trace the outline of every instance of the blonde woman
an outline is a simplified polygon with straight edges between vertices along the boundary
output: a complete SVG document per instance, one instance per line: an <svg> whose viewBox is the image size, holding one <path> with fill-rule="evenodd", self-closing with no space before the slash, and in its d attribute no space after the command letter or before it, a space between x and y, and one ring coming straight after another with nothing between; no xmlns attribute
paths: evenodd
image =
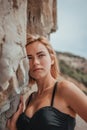
<svg viewBox="0 0 87 130"><path fill-rule="evenodd" d="M11 119L9 119L7 125L10 130L74 130L75 124L75 120L76 114L77 114L87 122L87 96L74 84L73 83L66 80L58 81L58 77L60 74L58 65L56 55L49 42L46 38L42 37L38 37L32 36L28 38L26 48L27 56L29 60L29 64L30 68L29 72L29 76L30 82L29 80L29 85L37 84L38 89L37 92L33 92L29 97L26 107L25 111L23 113L23 102L21 98L21 102L18 111L15 113Z"/></svg>

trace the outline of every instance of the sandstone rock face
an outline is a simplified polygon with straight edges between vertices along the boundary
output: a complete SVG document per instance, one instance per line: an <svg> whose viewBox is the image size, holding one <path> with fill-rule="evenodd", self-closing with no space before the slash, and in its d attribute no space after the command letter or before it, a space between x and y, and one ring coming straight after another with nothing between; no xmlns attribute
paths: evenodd
<svg viewBox="0 0 87 130"><path fill-rule="evenodd" d="M17 104L19 103L19 97L20 93L24 92L28 83L28 61L26 57L25 45L26 43L26 32L27 10L26 12L27 4L27 0L10 0L8 1L4 0L0 0L0 130L4 130L5 128L6 121L11 115L12 117L13 112L15 112L17 108Z"/></svg>
<svg viewBox="0 0 87 130"><path fill-rule="evenodd" d="M34 34L43 35L47 37L49 37L50 33L56 31L57 26L56 17L56 0L0 0L0 130L7 130L6 125L7 119L12 116L12 115L17 109L17 107L19 103L20 98L20 94L24 94L24 97L28 97L26 95L26 93L30 93L28 86L27 88L28 84L29 78L28 80L28 75L29 65L28 67L29 62L26 57L25 44L26 46L26 33L30 34Z"/></svg>
<svg viewBox="0 0 87 130"><path fill-rule="evenodd" d="M28 8L27 12L28 16L27 25L28 25L27 32L31 34L36 34L43 35L48 37L52 31L53 32L56 31L57 27L57 15L56 17L57 1L55 0L28 0Z"/></svg>

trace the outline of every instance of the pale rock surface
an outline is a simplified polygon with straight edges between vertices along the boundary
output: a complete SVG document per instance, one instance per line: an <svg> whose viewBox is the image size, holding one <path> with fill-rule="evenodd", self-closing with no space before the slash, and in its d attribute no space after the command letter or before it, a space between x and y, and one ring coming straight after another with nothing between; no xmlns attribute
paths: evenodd
<svg viewBox="0 0 87 130"><path fill-rule="evenodd" d="M4 130L5 128L6 122L8 118L12 116L12 115L17 109L18 103L19 105L19 97L20 93L24 93L25 89L27 89L28 80L28 72L29 68L28 65L28 61L26 57L25 45L26 43L26 32L27 10L26 12L27 6L27 0L8 0L10 1L4 0L0 0L0 130Z"/></svg>

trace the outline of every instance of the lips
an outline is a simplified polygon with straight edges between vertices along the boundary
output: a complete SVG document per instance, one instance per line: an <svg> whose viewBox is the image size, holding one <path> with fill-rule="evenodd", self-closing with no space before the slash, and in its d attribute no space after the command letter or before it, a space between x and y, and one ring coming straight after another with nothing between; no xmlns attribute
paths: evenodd
<svg viewBox="0 0 87 130"><path fill-rule="evenodd" d="M32 71L36 72L34 71L43 70L40 68L36 68Z"/></svg>

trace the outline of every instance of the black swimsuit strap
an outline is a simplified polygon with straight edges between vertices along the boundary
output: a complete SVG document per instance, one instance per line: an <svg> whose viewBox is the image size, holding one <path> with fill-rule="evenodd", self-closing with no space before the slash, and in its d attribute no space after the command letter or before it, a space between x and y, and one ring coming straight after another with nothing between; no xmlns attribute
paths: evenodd
<svg viewBox="0 0 87 130"><path fill-rule="evenodd" d="M26 106L28 106L32 98L33 93L31 93L28 100L26 104Z"/></svg>
<svg viewBox="0 0 87 130"><path fill-rule="evenodd" d="M54 86L52 94L51 105L49 106L53 106L53 103L56 90L57 82L56 82Z"/></svg>
<svg viewBox="0 0 87 130"><path fill-rule="evenodd" d="M51 105L49 106L53 106L54 97L55 95L56 87L58 82L57 81L54 85L54 86L52 94ZM28 106L32 98L33 93L31 93L31 96L30 94L29 99L26 105L27 106Z"/></svg>

